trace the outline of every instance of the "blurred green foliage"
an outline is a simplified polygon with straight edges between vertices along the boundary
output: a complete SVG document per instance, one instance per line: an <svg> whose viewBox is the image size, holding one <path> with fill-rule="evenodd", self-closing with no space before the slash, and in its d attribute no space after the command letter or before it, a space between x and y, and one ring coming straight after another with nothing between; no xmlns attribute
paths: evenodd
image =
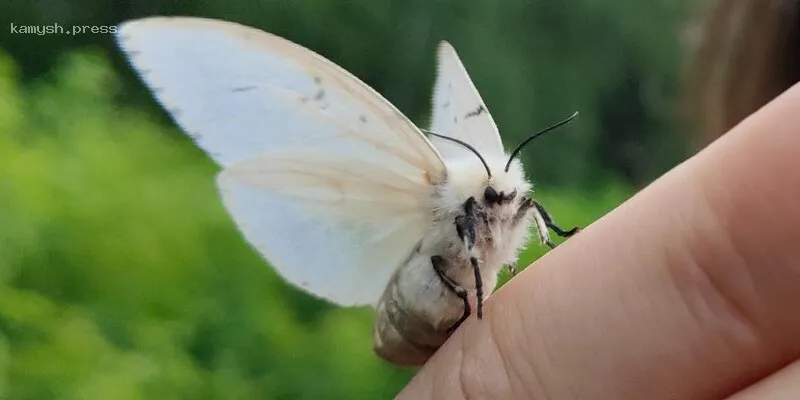
<svg viewBox="0 0 800 400"><path fill-rule="evenodd" d="M142 85L136 81L108 35L11 35L3 28L0 37L0 99L0 399L209 399L213 398L330 399L388 398L394 395L414 373L384 364L372 352L372 312L368 309L340 309L313 298L285 284L243 240L219 202L213 180L217 167L164 117ZM525 163L537 184L537 195L563 226L586 226L627 198L632 192L683 157L684 143L674 111L681 56L681 31L691 3L687 0L638 2L577 0L467 0L280 0L184 1L8 0L0 6L0 24L112 25L133 17L158 14L199 15L242 22L279 34L317 51L358 75L420 124L427 119L436 43L444 38L455 45L510 145L533 131L580 109L582 117L565 129L525 149ZM521 256L521 267L547 252L534 244Z"/></svg>

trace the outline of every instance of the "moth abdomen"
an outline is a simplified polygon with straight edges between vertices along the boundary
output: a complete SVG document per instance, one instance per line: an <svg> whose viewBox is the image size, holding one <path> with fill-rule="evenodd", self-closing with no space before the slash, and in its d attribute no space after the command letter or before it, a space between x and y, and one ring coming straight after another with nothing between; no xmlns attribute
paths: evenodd
<svg viewBox="0 0 800 400"><path fill-rule="evenodd" d="M413 269L414 265L412 261L399 269L387 286L385 291L376 307L376 317L373 341L373 349L380 357L391 363L402 366L414 366L423 364L442 345L450 334L433 324L422 308L429 304L443 304L445 293L437 286L432 285L426 286L421 285L414 287L404 283L403 275L416 275ZM439 297L428 303L418 300Z"/></svg>

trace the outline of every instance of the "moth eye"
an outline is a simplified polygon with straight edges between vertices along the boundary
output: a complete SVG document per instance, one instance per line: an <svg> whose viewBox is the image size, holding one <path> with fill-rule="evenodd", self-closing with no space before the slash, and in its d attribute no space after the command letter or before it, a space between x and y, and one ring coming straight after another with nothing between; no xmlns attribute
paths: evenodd
<svg viewBox="0 0 800 400"><path fill-rule="evenodd" d="M493 187L489 186L485 189L484 195L484 199L487 204L492 204L498 202L499 196L495 189Z"/></svg>

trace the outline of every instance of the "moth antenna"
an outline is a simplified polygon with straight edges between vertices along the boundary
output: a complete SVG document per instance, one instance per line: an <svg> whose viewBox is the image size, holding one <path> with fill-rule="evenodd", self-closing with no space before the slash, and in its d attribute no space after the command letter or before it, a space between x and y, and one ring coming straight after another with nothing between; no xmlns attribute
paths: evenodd
<svg viewBox="0 0 800 400"><path fill-rule="evenodd" d="M484 158L482 156L474 147L467 143L458 139L442 135L424 129L420 129L424 132L428 134L436 137L454 142L463 146L471 151L478 157L485 168L487 172L488 177L491 178L492 176L490 169Z"/></svg>
<svg viewBox="0 0 800 400"><path fill-rule="evenodd" d="M532 135L526 139L521 143L513 150L505 167L505 172L509 172L510 165L514 158L518 155L522 148L534 139L563 125L571 121L578 116L579 112L575 111L571 116L566 119L556 123Z"/></svg>

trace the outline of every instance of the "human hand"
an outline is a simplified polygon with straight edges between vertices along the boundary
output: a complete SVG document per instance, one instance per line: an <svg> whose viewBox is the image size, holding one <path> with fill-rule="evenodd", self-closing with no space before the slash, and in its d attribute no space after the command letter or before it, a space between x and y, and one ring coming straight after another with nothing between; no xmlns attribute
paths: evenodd
<svg viewBox="0 0 800 400"><path fill-rule="evenodd" d="M398 399L511 398L562 399L719 399L800 399L800 83L757 112L706 149L657 180L626 203L557 248L499 290L487 302L483 321L467 320L399 395Z"/></svg>

